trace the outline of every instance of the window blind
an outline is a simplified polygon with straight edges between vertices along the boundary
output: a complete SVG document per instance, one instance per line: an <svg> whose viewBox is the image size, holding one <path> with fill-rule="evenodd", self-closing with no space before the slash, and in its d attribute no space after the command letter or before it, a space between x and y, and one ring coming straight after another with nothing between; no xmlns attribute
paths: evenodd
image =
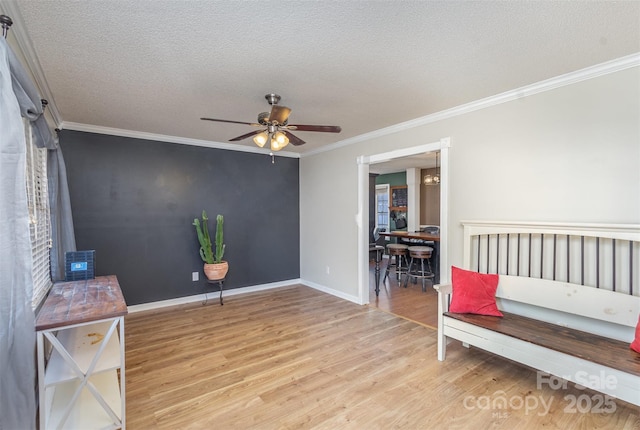
<svg viewBox="0 0 640 430"><path fill-rule="evenodd" d="M36 148L32 141L31 124L25 123L26 151L26 182L29 217L29 225L32 248L33 264L32 272L33 286L32 307L37 308L52 286L50 267L51 232L47 180L47 148Z"/></svg>

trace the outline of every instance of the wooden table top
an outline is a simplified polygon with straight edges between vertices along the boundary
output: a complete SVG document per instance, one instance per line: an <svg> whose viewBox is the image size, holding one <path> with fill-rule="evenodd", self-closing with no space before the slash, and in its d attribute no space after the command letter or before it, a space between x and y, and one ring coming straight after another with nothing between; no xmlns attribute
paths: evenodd
<svg viewBox="0 0 640 430"><path fill-rule="evenodd" d="M128 313L127 307L116 276L110 275L97 277L94 279L55 283L38 314L36 321L36 330L43 330L122 316Z"/></svg>
<svg viewBox="0 0 640 430"><path fill-rule="evenodd" d="M380 236L397 237L402 238L417 239L421 239L427 241L440 241L440 237L439 234L432 234L425 232L420 231L418 232L396 231L389 232L379 232Z"/></svg>

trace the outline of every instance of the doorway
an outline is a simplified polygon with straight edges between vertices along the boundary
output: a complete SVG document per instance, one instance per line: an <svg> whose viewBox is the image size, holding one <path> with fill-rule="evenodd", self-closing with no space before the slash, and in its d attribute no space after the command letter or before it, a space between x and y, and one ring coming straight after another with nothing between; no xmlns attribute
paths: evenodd
<svg viewBox="0 0 640 430"><path fill-rule="evenodd" d="M367 156L358 156L358 214L356 218L357 222L358 242L358 299L360 304L369 304L369 254L368 250L369 236L368 228L369 224L369 165L429 152L440 151L440 258L439 263L440 283L445 283L449 281L448 276L448 215L449 157L450 139L446 137L436 142L398 150Z"/></svg>

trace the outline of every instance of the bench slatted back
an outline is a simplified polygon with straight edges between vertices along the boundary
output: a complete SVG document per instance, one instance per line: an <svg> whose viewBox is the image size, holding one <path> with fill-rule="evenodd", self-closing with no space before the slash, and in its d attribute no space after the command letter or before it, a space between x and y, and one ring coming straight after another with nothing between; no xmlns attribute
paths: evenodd
<svg viewBox="0 0 640 430"><path fill-rule="evenodd" d="M547 321L556 324L624 340L633 339L633 331L637 323L640 312L640 225L604 225L531 223L463 222L465 235L464 240L464 268L484 273L497 273L501 277L496 295L499 309Z"/></svg>

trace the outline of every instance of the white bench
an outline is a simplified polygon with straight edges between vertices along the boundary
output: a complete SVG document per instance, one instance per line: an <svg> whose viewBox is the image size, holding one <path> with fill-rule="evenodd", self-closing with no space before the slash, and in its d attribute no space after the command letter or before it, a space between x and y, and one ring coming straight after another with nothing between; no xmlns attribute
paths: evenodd
<svg viewBox="0 0 640 430"><path fill-rule="evenodd" d="M447 342L455 339L467 346L471 345L630 403L640 406L640 354L629 349L640 312L640 225L591 225L538 223L464 222L464 269L487 273L499 273L496 301L499 309L505 314L504 318L448 313L452 290L451 285L436 285L439 303L438 334L438 360L445 360Z"/></svg>

